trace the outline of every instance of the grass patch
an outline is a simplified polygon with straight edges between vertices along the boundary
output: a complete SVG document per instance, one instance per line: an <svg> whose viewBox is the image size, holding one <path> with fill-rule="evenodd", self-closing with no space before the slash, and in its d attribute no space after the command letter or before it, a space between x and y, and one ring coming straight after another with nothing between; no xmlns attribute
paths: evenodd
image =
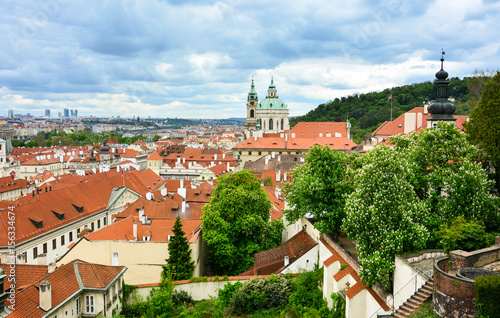
<svg viewBox="0 0 500 318"><path fill-rule="evenodd" d="M432 299L429 299L420 305L412 314L407 317L410 318L440 318L440 316L436 314L433 310L433 308Z"/></svg>

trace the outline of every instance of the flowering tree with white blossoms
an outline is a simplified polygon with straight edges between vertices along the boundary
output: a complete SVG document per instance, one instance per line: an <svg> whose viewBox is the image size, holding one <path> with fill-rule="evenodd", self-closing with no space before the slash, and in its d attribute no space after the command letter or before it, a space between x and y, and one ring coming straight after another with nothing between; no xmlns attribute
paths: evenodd
<svg viewBox="0 0 500 318"><path fill-rule="evenodd" d="M386 288L390 286L392 273L394 269L394 258L396 254L423 248L429 236L429 232L424 225L428 214L425 202L418 200L410 180L414 178L413 172L407 159L392 148L384 147L377 147L359 159L362 163L362 168L355 173L354 182L355 191L349 195L346 204L346 211L347 215L344 221L343 229L349 237L358 241L359 262L362 266L361 279L370 286L379 280Z"/></svg>

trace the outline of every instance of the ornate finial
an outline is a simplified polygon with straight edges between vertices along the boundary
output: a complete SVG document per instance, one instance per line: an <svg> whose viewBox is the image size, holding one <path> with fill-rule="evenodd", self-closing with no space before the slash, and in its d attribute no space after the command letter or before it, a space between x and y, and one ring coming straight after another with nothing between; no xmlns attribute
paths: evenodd
<svg viewBox="0 0 500 318"><path fill-rule="evenodd" d="M442 55L440 61L441 59L441 70L443 70L443 65L445 52L442 47Z"/></svg>

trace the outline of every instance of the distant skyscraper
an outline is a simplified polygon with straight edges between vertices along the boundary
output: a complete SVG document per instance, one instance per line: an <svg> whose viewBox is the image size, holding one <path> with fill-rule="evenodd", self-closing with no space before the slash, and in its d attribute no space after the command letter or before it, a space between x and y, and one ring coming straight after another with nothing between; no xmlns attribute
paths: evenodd
<svg viewBox="0 0 500 318"><path fill-rule="evenodd" d="M78 117L78 110L74 110L74 117Z"/></svg>
<svg viewBox="0 0 500 318"><path fill-rule="evenodd" d="M45 117L50 117L50 109L46 109L45 112Z"/></svg>
<svg viewBox="0 0 500 318"><path fill-rule="evenodd" d="M8 113L8 117L12 119L13 117L14 119L14 111L13 110L9 110Z"/></svg>
<svg viewBox="0 0 500 318"><path fill-rule="evenodd" d="M64 117L69 117L69 109L64 109Z"/></svg>
<svg viewBox="0 0 500 318"><path fill-rule="evenodd" d="M61 113L63 112L58 112L58 117L61 118L63 114Z"/></svg>

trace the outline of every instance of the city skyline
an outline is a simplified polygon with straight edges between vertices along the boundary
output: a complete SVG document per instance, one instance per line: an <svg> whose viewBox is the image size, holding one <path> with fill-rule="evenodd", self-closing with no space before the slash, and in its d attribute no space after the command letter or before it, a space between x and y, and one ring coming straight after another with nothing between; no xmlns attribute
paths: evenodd
<svg viewBox="0 0 500 318"><path fill-rule="evenodd" d="M500 3L488 1L434 1L427 3L412 1L381 1L375 4L367 1L314 1L276 2L232 0L224 1L154 1L146 3L133 1L113 1L90 3L81 1L53 0L41 3L23 0L2 2L0 29L5 36L1 38L0 93L1 116L7 116L7 111L43 116L47 108L56 113L65 109L77 110L79 116L214 118L246 117L245 103L253 76L260 101L264 99L270 80L274 78L278 94L288 105L291 116L303 115L320 104L338 97L381 90L392 87L433 80L440 63L441 49L446 50L445 67L451 78L469 76L476 70L497 70L499 63L500 45L494 41L500 34L497 21L500 17Z"/></svg>

